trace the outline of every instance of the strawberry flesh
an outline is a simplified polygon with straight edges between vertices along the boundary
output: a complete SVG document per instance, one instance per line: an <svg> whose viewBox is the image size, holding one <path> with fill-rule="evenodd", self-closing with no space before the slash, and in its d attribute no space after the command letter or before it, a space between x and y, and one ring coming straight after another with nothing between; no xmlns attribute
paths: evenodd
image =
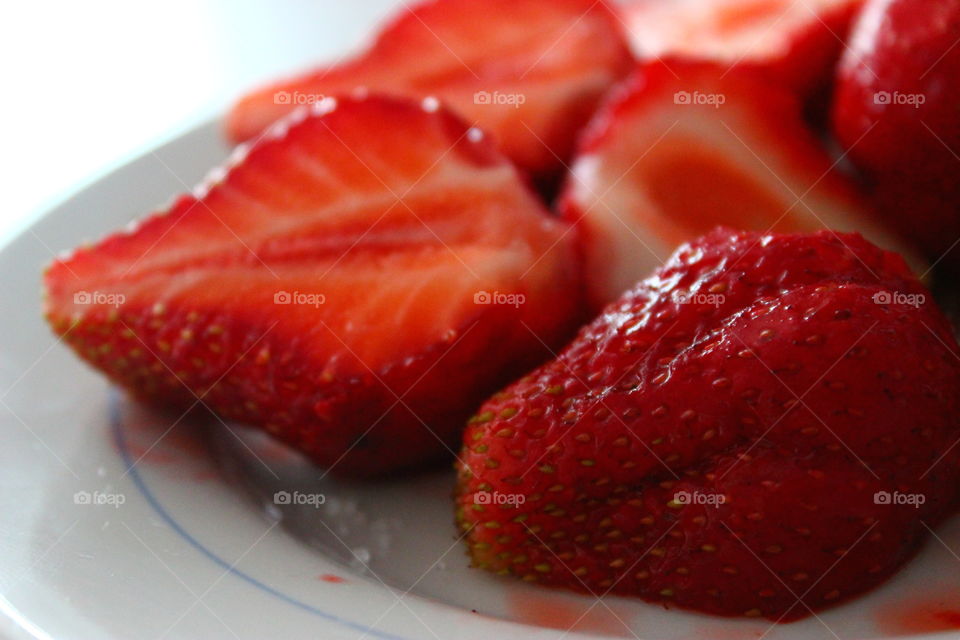
<svg viewBox="0 0 960 640"><path fill-rule="evenodd" d="M495 138L506 155L523 168L540 176L556 173L571 152L576 131L586 122L603 93L630 68L632 58L617 18L603 4L588 0L487 0L437 0L403 8L378 34L370 48L357 57L265 87L238 101L227 120L227 135L236 142L254 137L277 118L296 108L298 104L321 96L342 94L361 86L377 91L419 96L436 95Z"/></svg>
<svg viewBox="0 0 960 640"><path fill-rule="evenodd" d="M546 348L568 335L576 316L576 278L569 229L549 217L506 159L480 133L430 100L423 103L374 96L327 101L276 127L252 147L240 150L230 165L192 195L182 196L170 209L54 263L45 274L47 317L55 329L83 358L138 395L157 404L188 407L201 401L221 416L258 425L340 474L381 474L445 455L456 442L463 420L486 394L547 354ZM482 292L501 294L492 304L476 304Z"/></svg>
<svg viewBox="0 0 960 640"><path fill-rule="evenodd" d="M727 0L631 0L621 8L636 56L643 60L677 57L715 61L726 68L737 67L758 71L794 90L802 97L808 97L829 85L835 64L841 53L849 27L863 0Z"/></svg>
<svg viewBox="0 0 960 640"><path fill-rule="evenodd" d="M793 232L821 230L859 231L878 244L911 256L911 264L922 265L910 247L872 218L874 214L861 201L854 187L835 170L835 164L808 129L795 96L755 72L704 62L671 60L643 65L597 113L582 141L559 206L562 216L581 227L589 301L597 311L659 265L680 244L704 234L718 224L759 231Z"/></svg>

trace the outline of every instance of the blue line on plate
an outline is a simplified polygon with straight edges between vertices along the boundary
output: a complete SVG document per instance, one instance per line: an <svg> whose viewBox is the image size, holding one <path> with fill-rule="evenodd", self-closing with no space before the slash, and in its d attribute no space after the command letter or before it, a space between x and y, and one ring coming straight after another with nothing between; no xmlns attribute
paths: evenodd
<svg viewBox="0 0 960 640"><path fill-rule="evenodd" d="M140 493L154 510L174 531L199 552L221 568L257 588L289 604L330 621L383 640L406 640L398 636L392 635L336 616L281 592L233 566L217 555L183 528L172 516L158 500L146 484L135 465L124 435L119 399L115 393L111 393L110 404L110 419L114 440L128 472Z"/></svg>

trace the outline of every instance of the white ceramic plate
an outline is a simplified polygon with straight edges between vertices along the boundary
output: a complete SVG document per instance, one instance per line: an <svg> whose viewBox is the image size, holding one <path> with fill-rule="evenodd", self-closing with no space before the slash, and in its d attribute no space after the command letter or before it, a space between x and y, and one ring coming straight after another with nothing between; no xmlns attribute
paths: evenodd
<svg viewBox="0 0 960 640"><path fill-rule="evenodd" d="M677 611L629 599L597 598L547 590L470 569L453 523L451 505L452 473L436 472L386 483L357 485L337 482L251 429L227 426L205 415L167 415L138 406L115 391L53 339L40 318L39 281L42 267L58 252L124 224L194 184L227 153L212 122L127 165L63 203L0 251L0 614L0 631L13 638L314 638L453 639L601 637L754 639L918 637L956 637L960 608L960 519L947 523L900 575L868 596L797 623L775 626L761 620L726 620ZM288 491L294 502L322 495L323 504L274 505L274 493Z"/></svg>

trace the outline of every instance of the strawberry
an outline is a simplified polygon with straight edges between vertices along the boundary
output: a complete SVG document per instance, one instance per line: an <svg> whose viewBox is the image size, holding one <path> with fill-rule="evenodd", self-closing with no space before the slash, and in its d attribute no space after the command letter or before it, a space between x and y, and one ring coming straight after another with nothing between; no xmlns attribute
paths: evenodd
<svg viewBox="0 0 960 640"><path fill-rule="evenodd" d="M956 116L960 96L960 50L955 46L960 36L960 0L870 0L854 28L850 46L840 63L832 118L836 136L864 177L866 187L891 225L919 244L931 258L955 269L960 267L960 251L955 245L960 236L960 119Z"/></svg>
<svg viewBox="0 0 960 640"><path fill-rule="evenodd" d="M89 363L148 402L185 408L201 402L222 417L258 425L339 474L383 474L442 456L458 441L463 422L485 395L547 355L544 347L567 337L577 308L575 267L566 226L550 218L507 160L478 132L431 100L418 102L374 96L325 101L272 129L195 192L135 226L55 262L46 273L46 314L55 331Z"/></svg>
<svg viewBox="0 0 960 640"><path fill-rule="evenodd" d="M574 134L584 124L607 88L629 70L632 59L618 20L603 4L590 0L484 0L432 0L404 8L380 31L371 47L357 57L262 88L237 102L227 119L227 134L236 142L254 137L266 126L301 103L323 95L336 95L360 86L393 93L438 96L474 123L491 133L505 153L521 167L541 176L558 172L572 150Z"/></svg>
<svg viewBox="0 0 960 640"><path fill-rule="evenodd" d="M676 61L654 62L641 67L600 110L584 135L561 201L561 214L582 228L589 302L597 311L664 261L678 245L705 233L718 224L761 231L812 231L825 228L861 232L882 246L910 254L910 249L874 221L851 184L834 169L835 164L804 125L796 97L756 73L709 62Z"/></svg>
<svg viewBox="0 0 960 640"><path fill-rule="evenodd" d="M835 63L840 55L849 26L863 0L703 0L630 0L621 10L637 57L646 60L664 57L683 57L715 61L725 67L747 68L761 71L807 98L830 84Z"/></svg>
<svg viewBox="0 0 960 640"><path fill-rule="evenodd" d="M476 566L540 583L602 594L616 592L717 614L792 619L866 591L892 573L913 553L928 528L956 510L960 427L960 352L946 320L899 256L876 248L855 234L764 234L718 230L679 249L666 265L610 306L555 359L493 396L469 422L459 465L458 516Z"/></svg>

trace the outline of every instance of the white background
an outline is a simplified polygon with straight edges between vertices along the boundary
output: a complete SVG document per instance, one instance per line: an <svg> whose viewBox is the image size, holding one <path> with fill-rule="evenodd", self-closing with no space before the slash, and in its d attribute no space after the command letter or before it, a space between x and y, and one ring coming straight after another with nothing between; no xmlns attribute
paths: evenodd
<svg viewBox="0 0 960 640"><path fill-rule="evenodd" d="M363 44L377 22L389 14L401 0L169 0L158 2L139 0L42 1L16 2L7 0L0 10L0 126L4 127L0 144L0 241L4 240L34 217L106 171L210 117L218 115L243 91L280 74L297 71L321 61L332 61Z"/></svg>

